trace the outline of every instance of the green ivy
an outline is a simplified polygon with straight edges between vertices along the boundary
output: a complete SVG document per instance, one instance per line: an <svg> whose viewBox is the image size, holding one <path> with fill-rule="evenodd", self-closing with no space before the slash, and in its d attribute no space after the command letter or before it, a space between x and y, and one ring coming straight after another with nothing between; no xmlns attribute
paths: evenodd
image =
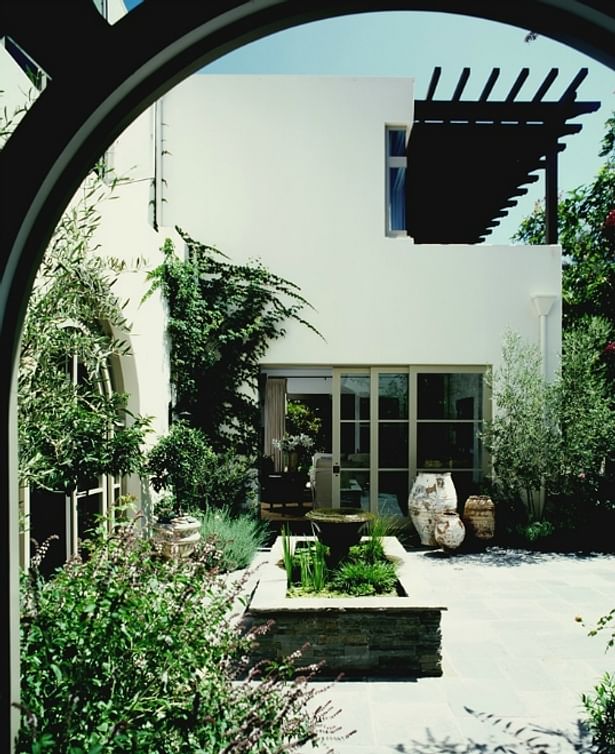
<svg viewBox="0 0 615 754"><path fill-rule="evenodd" d="M103 394L100 388L108 361L127 352L125 344L111 336L106 328L129 332L129 326L123 313L123 305L112 291L117 274L124 266L115 259L103 259L96 254L95 236L101 221L100 204L113 197L114 189L123 180L115 179L105 184L92 172L83 183L55 229L36 276L26 312L22 336L18 376L18 413L19 469L21 482L50 490L71 491L79 480L105 473L122 474L140 470L141 446L150 421L143 417L129 415L126 409L127 396L119 393ZM6 109L0 110L0 149L4 144L38 93L30 91L26 102L10 116ZM70 375L73 355L77 358L81 374L80 384L74 385Z"/></svg>
<svg viewBox="0 0 615 754"><path fill-rule="evenodd" d="M231 263L223 253L213 247L199 243L177 228L186 245L187 252L184 261L178 257L170 240L163 244L164 262L149 274L152 285L148 295L154 290L161 290L168 305L168 332L171 344L170 365L176 413L189 412L191 423L203 431L210 446L217 452L233 449L247 455L255 455L258 445L258 404L247 388L256 391L260 362L271 342L285 334L282 322L293 319L316 331L299 313L308 305L294 284L270 272L259 262L240 265Z"/></svg>

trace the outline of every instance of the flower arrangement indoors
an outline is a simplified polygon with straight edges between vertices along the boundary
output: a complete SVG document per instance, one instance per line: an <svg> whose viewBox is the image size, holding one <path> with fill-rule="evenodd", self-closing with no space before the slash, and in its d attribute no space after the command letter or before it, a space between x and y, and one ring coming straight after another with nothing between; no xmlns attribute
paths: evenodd
<svg viewBox="0 0 615 754"><path fill-rule="evenodd" d="M308 435L304 433L300 433L295 435L286 434L280 439L274 439L272 442L273 446L284 454L284 463L285 471L297 471L306 459L308 452L314 445L313 439Z"/></svg>

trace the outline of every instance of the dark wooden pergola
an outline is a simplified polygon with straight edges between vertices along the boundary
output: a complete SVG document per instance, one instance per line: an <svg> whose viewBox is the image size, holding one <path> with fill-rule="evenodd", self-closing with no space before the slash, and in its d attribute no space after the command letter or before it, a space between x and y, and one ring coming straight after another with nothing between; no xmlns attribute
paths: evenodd
<svg viewBox="0 0 615 754"><path fill-rule="evenodd" d="M425 100L415 100L414 121L407 148L408 164L406 202L407 231L417 243L480 243L528 190L523 186L540 180L535 171L545 170L546 243L557 243L557 155L567 147L559 139L582 130L582 124L568 122L574 117L598 110L600 102L577 102L577 89L587 75L587 68L581 68L557 101L547 101L543 99L558 75L558 68L552 68L529 101L516 99L529 74L528 67L521 70L505 99L496 101L489 99L500 73L499 67L492 70L477 101L460 99L470 76L470 68L464 68L450 99L434 99L442 68L435 67Z"/></svg>

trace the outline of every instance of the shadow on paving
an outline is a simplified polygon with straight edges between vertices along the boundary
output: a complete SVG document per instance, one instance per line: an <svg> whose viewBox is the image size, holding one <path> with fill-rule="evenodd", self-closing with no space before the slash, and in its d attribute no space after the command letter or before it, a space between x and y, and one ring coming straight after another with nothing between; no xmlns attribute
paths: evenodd
<svg viewBox="0 0 615 754"><path fill-rule="evenodd" d="M460 565L471 565L475 564L499 567L507 567L538 564L556 561L568 561L589 560L604 557L606 553L600 551L594 552L544 552L532 550L516 549L511 549L500 547L489 547L484 550L476 552L459 552L450 554L440 550L426 551L422 555L431 562L443 561L449 563L453 562Z"/></svg>
<svg viewBox="0 0 615 754"><path fill-rule="evenodd" d="M392 751L401 754L590 754L597 751L593 746L589 731L581 721L577 721L575 732L569 732L530 724L524 725L519 721L511 721L496 715L478 712L466 707L466 712L492 728L491 734L506 736L510 740L485 743L469 738L459 742L448 736L438 740L428 728L426 732L427 739L420 741L416 740L392 747Z"/></svg>

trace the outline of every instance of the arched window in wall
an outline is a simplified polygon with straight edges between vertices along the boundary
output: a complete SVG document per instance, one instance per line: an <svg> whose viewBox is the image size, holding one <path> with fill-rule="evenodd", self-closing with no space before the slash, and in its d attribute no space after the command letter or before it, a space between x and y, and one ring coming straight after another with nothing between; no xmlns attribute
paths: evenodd
<svg viewBox="0 0 615 754"><path fill-rule="evenodd" d="M21 561L24 568L29 566L32 540L39 545L53 537L41 568L43 574L50 574L72 556L78 553L82 542L91 536L101 516L107 519L109 528L113 525L113 508L123 493L125 481L120 475L101 474L79 477L76 488L70 492L45 490L34 486L24 487L21 491L23 522L21 537ZM120 356L114 355L103 362L97 375L92 377L76 353L64 357L62 363L58 365L72 385L88 385L107 397L123 390L123 383ZM124 427L124 416L118 415L115 425L108 426L107 431L112 433Z"/></svg>

